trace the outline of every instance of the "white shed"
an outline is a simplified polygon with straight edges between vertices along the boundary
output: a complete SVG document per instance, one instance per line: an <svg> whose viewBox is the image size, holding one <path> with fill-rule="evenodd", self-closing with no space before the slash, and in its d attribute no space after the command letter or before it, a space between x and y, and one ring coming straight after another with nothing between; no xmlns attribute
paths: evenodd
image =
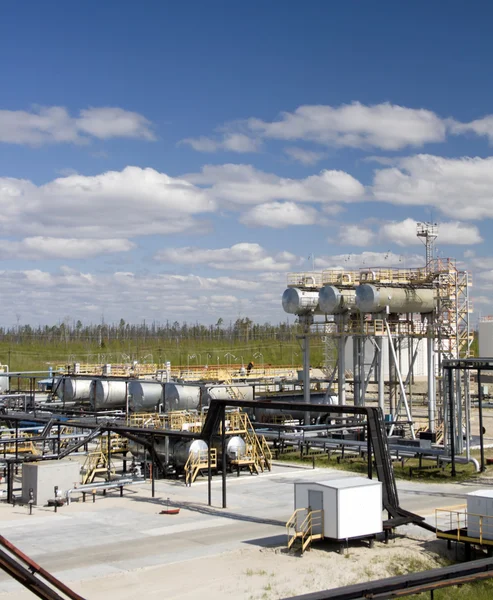
<svg viewBox="0 0 493 600"><path fill-rule="evenodd" d="M383 532L382 513L382 486L381 482L360 477L347 477L338 479L313 482L294 482L295 510L310 507L311 510L323 510L323 537L336 540L343 540L374 535Z"/></svg>
<svg viewBox="0 0 493 600"><path fill-rule="evenodd" d="M485 489L467 493L467 535L471 537L478 538L483 537L487 539L493 539L493 490Z"/></svg>

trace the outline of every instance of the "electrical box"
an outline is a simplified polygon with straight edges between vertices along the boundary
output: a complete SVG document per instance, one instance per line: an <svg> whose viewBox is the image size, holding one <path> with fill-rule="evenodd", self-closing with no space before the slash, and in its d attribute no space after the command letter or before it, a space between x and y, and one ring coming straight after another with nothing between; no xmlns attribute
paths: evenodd
<svg viewBox="0 0 493 600"><path fill-rule="evenodd" d="M59 495L62 495L69 489L73 488L75 484L80 483L80 472L81 466L79 462L71 459L62 461L57 460L31 463L24 463L22 467L22 502L26 504L29 500L29 490L33 489L33 496L34 504L39 506L46 505L50 499L54 499L55 494L54 487L58 486Z"/></svg>
<svg viewBox="0 0 493 600"><path fill-rule="evenodd" d="M383 531L382 514L382 486L381 482L360 477L347 477L338 479L313 482L295 482L294 486L295 498L295 509L306 508L310 507L313 511L323 509L323 535L327 538L337 540L343 540L374 535Z"/></svg>

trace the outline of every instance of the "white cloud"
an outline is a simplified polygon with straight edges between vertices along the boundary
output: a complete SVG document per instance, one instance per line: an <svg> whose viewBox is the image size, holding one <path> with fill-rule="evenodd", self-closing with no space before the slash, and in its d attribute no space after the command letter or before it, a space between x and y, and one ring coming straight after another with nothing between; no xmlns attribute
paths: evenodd
<svg viewBox="0 0 493 600"><path fill-rule="evenodd" d="M364 188L359 181L344 171L330 170L323 170L319 174L300 179L283 178L273 174L263 172L250 165L238 164L205 165L200 173L188 175L184 177L192 183L205 186L216 199L225 202L229 206L232 202L238 205L261 204L281 200L297 202L316 202L323 203L348 202L360 199L364 193Z"/></svg>
<svg viewBox="0 0 493 600"><path fill-rule="evenodd" d="M454 222L446 222L438 224L438 234L437 245L443 244L466 245L481 243L483 241L480 234L479 229L475 226L456 221ZM416 234L417 230L417 223L414 219L408 218L399 222L392 222L385 224L380 228L379 235L381 239L395 243L401 246L418 245L422 243Z"/></svg>
<svg viewBox="0 0 493 600"><path fill-rule="evenodd" d="M482 118L466 123L461 123L451 119L448 122L451 133L458 135L471 132L479 136L487 137L491 144L493 141L493 115L488 115Z"/></svg>
<svg viewBox="0 0 493 600"><path fill-rule="evenodd" d="M207 192L182 179L174 178L149 168L127 167L122 171L112 171L94 176L73 175L56 179L39 187L29 181L10 178L0 178L0 234L9 235L14 231L19 235L38 236L42 232L46 237L79 238L128 238L146 235L175 233L193 229L198 232L202 226L194 217L200 214L214 212L216 205Z"/></svg>
<svg viewBox="0 0 493 600"><path fill-rule="evenodd" d="M84 109L80 111L80 117L75 120L77 129L81 132L100 139L106 139L118 137L139 138L150 140L155 140L150 121L140 114L115 107L103 107L101 108L94 108Z"/></svg>
<svg viewBox="0 0 493 600"><path fill-rule="evenodd" d="M189 145L195 150L201 152L215 152L221 150L229 151L239 153L251 153L258 152L262 143L258 138L256 139L242 133L226 132L219 138L214 138L203 136L196 138L188 138L184 139L179 143Z"/></svg>
<svg viewBox="0 0 493 600"><path fill-rule="evenodd" d="M468 220L493 217L493 157L483 158L466 158L452 159L429 155L417 155L399 160L398 167L376 170L373 183L373 194L375 199L393 204L435 207L444 214L454 218Z"/></svg>
<svg viewBox="0 0 493 600"><path fill-rule="evenodd" d="M83 143L89 141L91 137L100 139L117 138L140 138L148 140L156 139L151 129L151 123L143 115L116 107L89 108L81 110L78 117L72 117L65 107L35 107L30 111L24 111L0 110L0 143L25 144L36 146L49 143Z"/></svg>
<svg viewBox="0 0 493 600"><path fill-rule="evenodd" d="M97 240L91 239L57 238L37 236L26 238L20 241L0 240L0 258L7 259L40 260L62 258L67 260L74 259L89 258L105 254L131 251L136 245L125 239L111 239Z"/></svg>
<svg viewBox="0 0 493 600"><path fill-rule="evenodd" d="M373 242L375 238L374 232L370 229L363 226L352 224L342 225L339 230L339 234L338 238L340 243L352 246L366 246ZM330 237L329 242L334 241Z"/></svg>
<svg viewBox="0 0 493 600"><path fill-rule="evenodd" d="M266 289L256 277L239 279L224 277L199 277L195 275L174 275L154 273L115 272L101 273L86 273L67 267L63 267L56 272L51 273L38 269L19 271L0 270L0 285L2 289L2 304L7 321L14 322L18 313L21 322L33 325L58 322L60 315L70 315L73 319L93 322L99 319L104 310L106 322L117 322L122 317L129 322L138 322L145 319L163 322L167 320L184 320L200 313L201 322L216 322L219 316L225 319L236 319L240 305L248 316L262 321L284 319L280 301L274 303L267 299L258 298L258 294ZM283 285L277 285L268 289L282 298Z"/></svg>
<svg viewBox="0 0 493 600"><path fill-rule="evenodd" d="M190 247L163 249L154 256L156 260L173 264L192 265L206 265L215 269L257 271L287 271L300 261L298 257L288 252L269 254L263 247L256 243L238 243L228 248L208 249Z"/></svg>
<svg viewBox="0 0 493 600"><path fill-rule="evenodd" d="M312 225L320 221L319 213L313 208L298 205L293 202L272 202L253 207L247 211L240 217L240 221L249 226L254 226L277 228L282 228L293 225Z"/></svg>
<svg viewBox="0 0 493 600"><path fill-rule="evenodd" d="M287 147L283 150L289 157L305 165L311 165L315 164L321 160L325 155L324 153L312 151L297 147Z"/></svg>
<svg viewBox="0 0 493 600"><path fill-rule="evenodd" d="M315 267L320 269L337 268L356 269L361 268L392 267L407 268L419 266L424 266L424 257L417 255L401 255L390 252L375 252L367 251L359 254L353 253L343 254L332 256L323 256L315 258Z"/></svg>
<svg viewBox="0 0 493 600"><path fill-rule="evenodd" d="M420 146L430 142L440 142L445 139L446 129L445 122L434 113L424 109L413 109L387 103L369 106L357 102L337 107L325 105L306 105L298 107L294 112L284 112L278 121L268 122L253 118L248 120L248 125L252 131L265 137L287 140L303 140L315 142L327 146L343 146L361 148L380 148L386 150L396 150L409 146Z"/></svg>

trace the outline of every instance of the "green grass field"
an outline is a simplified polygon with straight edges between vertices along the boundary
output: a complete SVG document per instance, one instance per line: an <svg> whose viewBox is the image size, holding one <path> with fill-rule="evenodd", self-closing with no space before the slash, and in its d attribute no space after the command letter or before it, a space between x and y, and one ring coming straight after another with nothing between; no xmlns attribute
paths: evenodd
<svg viewBox="0 0 493 600"><path fill-rule="evenodd" d="M44 343L35 341L16 343L0 341L0 360L2 364L8 364L11 371L34 370L47 370L50 365L77 363L104 363L117 364L126 363L136 360L142 363L163 363L170 360L173 365L183 365L246 364L252 360L257 364L274 365L299 365L303 362L299 340L279 342L274 339L230 342L226 340L181 340L172 342L158 339L143 339L130 341L116 340L102 344L78 341ZM321 366L323 362L323 349L320 341L314 340L312 344L311 357L312 367Z"/></svg>

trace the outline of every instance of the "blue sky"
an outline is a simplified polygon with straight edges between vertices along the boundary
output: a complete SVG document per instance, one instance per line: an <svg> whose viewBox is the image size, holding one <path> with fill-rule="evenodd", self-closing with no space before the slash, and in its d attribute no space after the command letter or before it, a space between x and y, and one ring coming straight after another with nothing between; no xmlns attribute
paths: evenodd
<svg viewBox="0 0 493 600"><path fill-rule="evenodd" d="M488 313L493 282L493 261L489 232L493 215L493 119L491 61L493 46L490 30L493 8L487 1L434 3L292 1L87 2L76 5L45 2L3 2L0 8L0 240L0 280L5 322L51 323L68 317L90 322L105 320L180 320L209 322L246 316L261 321L285 319L279 303L288 271L310 270L312 253L317 268L421 265L424 253L414 234L417 220L439 221L438 251L474 274L473 298L477 312Z"/></svg>

